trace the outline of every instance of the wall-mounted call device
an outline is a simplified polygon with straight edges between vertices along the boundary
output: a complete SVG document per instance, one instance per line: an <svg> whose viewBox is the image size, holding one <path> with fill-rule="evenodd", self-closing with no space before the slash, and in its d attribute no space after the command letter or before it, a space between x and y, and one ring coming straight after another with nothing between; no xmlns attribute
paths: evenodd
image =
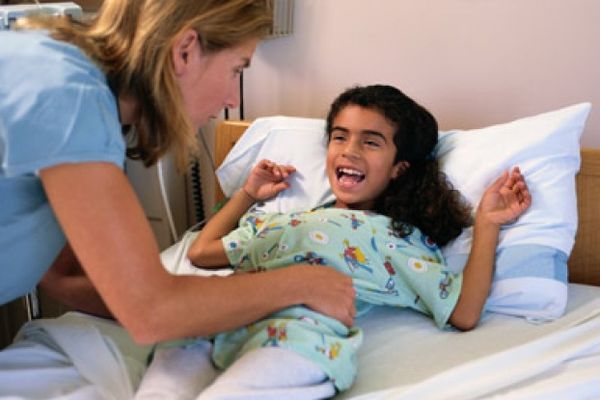
<svg viewBox="0 0 600 400"><path fill-rule="evenodd" d="M65 15L74 18L80 18L83 14L82 8L74 2L58 2L56 3L46 3L24 4L4 5L0 6L0 30L8 30L14 23L18 19L31 14L60 15Z"/></svg>

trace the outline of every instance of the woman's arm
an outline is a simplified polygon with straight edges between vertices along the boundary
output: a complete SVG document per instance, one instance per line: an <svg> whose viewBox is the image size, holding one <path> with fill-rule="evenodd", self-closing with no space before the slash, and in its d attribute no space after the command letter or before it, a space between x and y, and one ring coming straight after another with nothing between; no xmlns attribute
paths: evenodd
<svg viewBox="0 0 600 400"><path fill-rule="evenodd" d="M492 283L497 243L501 226L518 218L531 204L531 197L524 179L517 167L511 173L505 172L484 192L476 214L473 230L473 239L471 251L463 272L463 280L461 292L454 310L449 320L452 325L461 330L469 330L474 328L478 323Z"/></svg>
<svg viewBox="0 0 600 400"><path fill-rule="evenodd" d="M40 176L51 205L78 260L110 311L139 343L152 343L163 340L209 334L236 328L256 320L287 306L303 304L351 326L354 315L354 291L350 278L329 268L312 266L289 268L258 274L243 274L224 278L218 277L173 276L166 271L160 262L158 246L138 200L123 172L112 163L61 164L40 171Z"/></svg>
<svg viewBox="0 0 600 400"><path fill-rule="evenodd" d="M222 209L211 218L199 234L188 250L188 257L194 265L206 268L221 267L229 264L221 239L235 229L241 216L257 201L265 200L273 197L290 186L286 181L289 175L295 171L294 167L281 165L262 159L252 170L243 188L235 193Z"/></svg>
<svg viewBox="0 0 600 400"><path fill-rule="evenodd" d="M52 265L40 282L40 287L46 294L71 308L94 315L104 317L112 317L110 312L87 276L86 276L68 243L61 251Z"/></svg>

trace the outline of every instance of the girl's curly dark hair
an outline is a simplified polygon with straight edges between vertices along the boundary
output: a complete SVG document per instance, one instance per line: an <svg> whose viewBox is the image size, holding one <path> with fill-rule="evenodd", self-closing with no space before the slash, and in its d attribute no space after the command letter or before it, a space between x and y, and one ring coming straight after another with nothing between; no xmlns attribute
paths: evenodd
<svg viewBox="0 0 600 400"><path fill-rule="evenodd" d="M440 168L432 153L438 141L438 128L436 120L430 112L396 88L385 85L355 86L345 91L332 103L327 119L327 135L331 134L334 119L345 106L354 105L375 110L380 113L395 127L394 141L396 148L395 162L406 161L411 165L402 175L391 181L386 189L376 201L373 211L386 215L392 219L392 227L399 236L406 236L412 232L413 226L418 228L442 247L460 234L463 229L471 224L470 206L465 203L460 193L454 189Z"/></svg>

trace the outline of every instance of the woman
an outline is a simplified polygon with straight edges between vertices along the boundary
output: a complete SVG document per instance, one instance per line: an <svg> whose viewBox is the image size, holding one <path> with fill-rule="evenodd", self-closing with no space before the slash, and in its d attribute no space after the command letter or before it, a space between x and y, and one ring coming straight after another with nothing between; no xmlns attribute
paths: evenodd
<svg viewBox="0 0 600 400"><path fill-rule="evenodd" d="M50 294L72 307L98 315L113 315L140 344L188 336L209 334L238 327L292 304L304 304L350 325L354 317L353 292L350 279L328 268L304 266L266 273L222 278L170 276L160 263L158 248L148 222L122 169L125 153L150 165L168 150L173 150L179 166L184 168L189 152L196 149L195 131L225 108L238 106L238 74L248 65L259 39L266 33L271 21L268 1L234 0L105 0L96 18L88 25L55 18L24 21L18 32L0 33L0 194L3 204L0 210L0 304L30 291L38 282ZM261 296L268 288L269 298Z"/></svg>

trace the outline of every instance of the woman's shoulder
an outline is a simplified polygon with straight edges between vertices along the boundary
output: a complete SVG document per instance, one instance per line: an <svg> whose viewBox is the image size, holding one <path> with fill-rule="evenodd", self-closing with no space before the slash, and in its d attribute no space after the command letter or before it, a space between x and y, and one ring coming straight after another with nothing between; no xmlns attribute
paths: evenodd
<svg viewBox="0 0 600 400"><path fill-rule="evenodd" d="M0 112L6 132L5 142L13 151L9 154L0 153L0 160L4 159L5 172L8 176L29 173L60 162L109 161L121 166L124 158L125 146L121 131L116 100L107 84L104 76L86 56L76 46L53 39L43 31L19 31L15 32L2 32L0 39L0 80L2 84L0 91L10 95L0 96Z"/></svg>
<svg viewBox="0 0 600 400"><path fill-rule="evenodd" d="M75 45L53 38L46 31L40 30L6 31L0 32L0 52L2 60L0 67L0 74L3 78L3 86L7 79L21 83L25 82L42 87L52 87L59 88L65 85L80 84L92 84L100 87L105 86L106 78L96 64Z"/></svg>

